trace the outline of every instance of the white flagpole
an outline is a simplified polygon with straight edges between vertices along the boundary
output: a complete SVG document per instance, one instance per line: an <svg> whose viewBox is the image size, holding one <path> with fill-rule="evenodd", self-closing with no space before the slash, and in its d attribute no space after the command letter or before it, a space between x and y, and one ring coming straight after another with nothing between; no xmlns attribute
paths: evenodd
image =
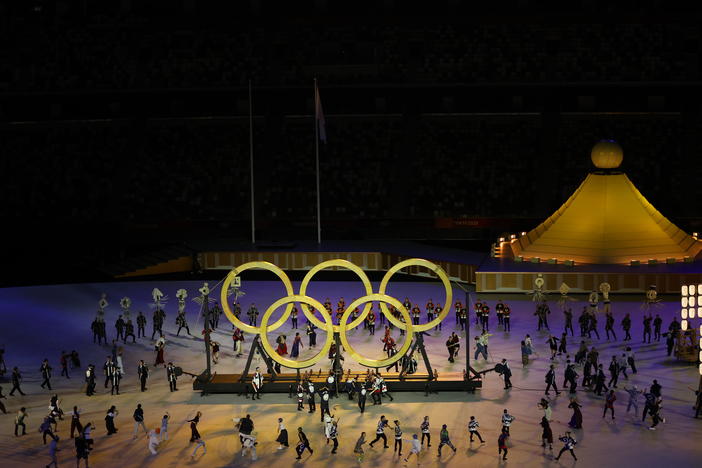
<svg viewBox="0 0 702 468"><path fill-rule="evenodd" d="M254 160L253 137L253 127L252 104L252 88L251 81L249 78L249 123L250 127L249 131L250 149L250 181L251 192L250 196L251 200L251 234L252 244L255 244L255 207L254 196L255 192L254 187Z"/></svg>
<svg viewBox="0 0 702 468"><path fill-rule="evenodd" d="M316 172L317 209L317 236L318 244L321 244L321 205L320 182L319 148L319 129L318 100L319 98L317 88L317 81L315 77L314 82L314 117L315 139Z"/></svg>

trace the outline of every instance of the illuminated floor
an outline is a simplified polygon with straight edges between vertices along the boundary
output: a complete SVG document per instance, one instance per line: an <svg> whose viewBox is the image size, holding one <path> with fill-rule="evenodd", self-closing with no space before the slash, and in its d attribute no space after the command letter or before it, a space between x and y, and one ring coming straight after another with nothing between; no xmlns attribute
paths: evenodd
<svg viewBox="0 0 702 468"><path fill-rule="evenodd" d="M97 427L91 467L177 466L268 466L296 466L293 449L278 451L274 442L277 417L284 417L294 443L294 429L302 425L311 440L314 456L303 455L304 466L356 466L351 449L362 430L372 437L379 414L402 421L406 439L417 431L423 415L430 415L433 441L431 450L421 454L421 466L499 466L496 444L503 407L516 416L506 466L558 466L540 446L540 412L535 405L543 393L545 370L548 364L547 335L535 332L533 305L526 296L502 297L513 309L512 333L495 332L490 343L491 361L507 358L513 369L513 389L504 392L502 382L494 373L487 375L483 390L476 395L444 394L427 398L422 394L398 394L394 402L374 408L369 402L365 415L360 415L355 404L343 398L334 401L334 413L340 417L340 453L331 456L323 438L318 416L296 411L296 404L285 395L272 395L255 402L231 395L201 396L191 390L189 378L181 378L179 392L169 393L163 369L154 370L147 393L139 393L136 382L136 365L140 358L153 363L152 343L145 340L125 347L127 374L122 383L122 395L111 397L107 392L88 399L81 392L83 370L73 370L71 381L59 376L58 356L62 350L78 349L84 365L91 361L100 369L109 348L93 345L89 328L101 290L109 294L108 322L115 322L120 297L131 296L135 313L141 306L151 320L147 305L153 283L119 284L0 289L0 311L4 320L0 343L5 343L7 366L18 365L24 372L26 397L9 397L4 401L9 414L0 416L0 454L6 467L43 466L48 462L48 446L43 446L37 430L48 404L49 392L40 389L38 369L42 358L48 357L54 368L54 383L67 412L76 403L83 412L82 422L93 421ZM666 357L664 343L641 345L640 297L615 297L613 305L618 324L627 310L634 318L633 333L639 373L628 381L644 388L656 377L663 386L665 424L651 432L639 419L625 413L627 395L619 385L616 422L602 419L602 400L585 391L577 394L584 407L584 430L576 431L578 466L690 466L702 453L698 442L702 434L702 421L691 418L694 395L687 387L696 387L699 376L696 369ZM191 372L199 372L204 364L201 339L174 337L175 303L167 305L167 358ZM149 454L145 438L132 439L133 422L131 416L137 402L144 406L147 425L154 428L165 410L172 415L170 439L155 457ZM242 458L231 418L251 413L259 439L257 463ZM463 371L465 360L463 348L455 365L447 362L444 341L454 325L452 317L445 320L443 334L426 338L432 363L443 373ZM423 305L428 297L441 302L441 287L425 283L397 283L388 292L403 300L405 296ZM318 299L361 296L359 283L317 283L312 286L309 294ZM283 291L278 283L245 284L244 305L255 301L261 310ZM191 461L187 419L202 410L200 431L207 443L207 454ZM240 372L245 360L232 357L230 335L218 333L223 355L215 370L222 373ZM350 340L369 357L380 356L381 330L372 339L359 329ZM554 436L565 431L570 415L564 393L553 401ZM366 465L402 465L402 460L377 444L375 449L366 448ZM525 370L521 369L519 343L526 332L531 333L540 356ZM75 463L75 452L68 438L69 421L60 422L60 465ZM13 438L13 416L21 404L29 408L28 436ZM445 451L440 461L436 455L439 428L447 423L458 452ZM466 423L471 413L478 418L486 445L467 444ZM118 435L106 438L103 417L112 403L119 408ZM596 342L603 363L622 348L623 342ZM194 291L198 285L191 283L157 284L171 298L179 286ZM660 310L666 327L677 310L672 297ZM199 335L196 319L197 304L188 303L192 333ZM554 303L551 327L560 331L562 319ZM559 464L574 465L569 455L564 455ZM284 326L290 346L294 333ZM558 384L562 383L562 365L560 361ZM11 384L2 383L6 395ZM575 303L576 316L582 303ZM494 306L497 295L488 298ZM577 349L576 339L568 348ZM602 319L599 332L604 339ZM107 334L115 335L111 325ZM319 343L326 339L320 332ZM554 452L562 446L556 442Z"/></svg>

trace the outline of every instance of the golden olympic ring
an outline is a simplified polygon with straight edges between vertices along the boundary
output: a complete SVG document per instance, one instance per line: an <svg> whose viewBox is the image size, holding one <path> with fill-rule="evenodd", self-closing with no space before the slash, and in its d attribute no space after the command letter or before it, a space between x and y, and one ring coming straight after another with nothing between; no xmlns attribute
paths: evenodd
<svg viewBox="0 0 702 468"><path fill-rule="evenodd" d="M338 259L325 261L312 268L305 276L300 287L300 293L295 296L291 281L284 271L272 263L261 261L248 262L231 270L223 282L220 294L221 304L226 317L242 331L261 335L261 343L268 355L276 362L289 368L298 369L309 367L320 361L328 352L334 339L334 333L339 333L341 343L355 360L363 365L374 368L387 367L403 357L411 345L411 337L413 333L431 329L445 319L452 305L452 290L448 276L441 267L427 260L415 258L402 261L390 268L382 279L378 293L373 293L371 284L365 272L358 266L346 260ZM394 273L408 266L423 266L434 272L442 282L445 288L446 296L444 307L441 314L431 322L421 325L413 325L409 312L399 300L386 294L387 284ZM228 302L227 293L231 284L240 273L253 268L265 269L274 273L281 279L288 295L276 301L267 308L262 318L260 327L250 326L240 321L232 312ZM321 322L308 307L302 307L303 314L318 328L326 330L327 338L319 353L305 361L296 361L279 356L269 342L266 334L277 329L285 323L290 315L295 302L309 305L320 312L325 322ZM389 321L399 328L408 332L403 344L396 354L389 358L380 360L366 358L357 353L349 343L346 332L362 323L372 308L373 301L380 302L381 311ZM339 325L334 325L332 318L321 303L305 294L310 281L317 272L328 267L338 267L350 270L357 274L361 280L367 294L351 302L344 311ZM275 310L286 303L286 309L278 320L269 326L268 321ZM353 310L361 304L367 304L358 318L347 324L349 317ZM398 319L389 312L386 304L390 304L398 310L404 321Z"/></svg>
<svg viewBox="0 0 702 468"><path fill-rule="evenodd" d="M423 266L431 270L437 275L444 285L446 297L442 311L440 315L430 322L423 324L414 326L414 330L417 332L427 331L433 328L443 321L452 307L452 289L448 276L440 266L427 260L417 258L413 258L399 262L388 270L381 281L379 291L380 295L385 295L388 282L391 277L398 271L407 266ZM389 312L385 303L381 301L380 307L383 314L396 326L402 329L406 329L406 327L392 316Z"/></svg>
<svg viewBox="0 0 702 468"><path fill-rule="evenodd" d="M226 316L234 325L243 331L255 334L262 334L266 331L274 331L284 324L291 312L294 305L290 302L280 319L267 328L251 326L240 321L233 313L230 308L228 301L227 292L235 277L239 275L243 271L254 268L264 269L272 272L278 276L282 281L288 296L294 295L293 287L289 278L284 271L277 266L269 262L261 261L252 261L239 266L230 271L223 283L221 288L220 295L221 305Z"/></svg>
<svg viewBox="0 0 702 468"><path fill-rule="evenodd" d="M291 295L278 300L268 307L261 320L260 332L261 343L267 354L278 363L289 368L295 368L300 369L312 366L316 363L323 357L327 355L333 341L333 324L323 305L313 298L303 295ZM327 335L327 339L317 355L303 361L297 361L289 359L279 355L273 348L268 340L266 332L270 330L267 326L271 314L280 306L286 304L291 304L294 302L298 302L310 305L321 312L326 321L321 328L325 328ZM287 319L288 314L282 314Z"/></svg>
<svg viewBox="0 0 702 468"><path fill-rule="evenodd" d="M411 338L414 328L409 313L400 301L393 297L383 294L371 294L354 300L346 309L340 321L340 339L343 346L357 362L368 367L378 368L390 366L403 357L411 345ZM387 302L396 307L405 321L407 334L403 344L396 354L386 359L378 360L366 358L356 352L349 342L346 332L348 327L346 323L352 311L359 305L372 301L380 301L382 304Z"/></svg>
<svg viewBox="0 0 702 468"><path fill-rule="evenodd" d="M300 286L300 295L305 295L309 283L313 276L320 270L331 267L339 267L347 269L357 274L365 287L366 295L373 294L372 287L369 279L365 273L361 268L349 261L341 259L335 259L322 262L313 267L304 277ZM348 326L352 329L356 328L366 317L372 308L372 303L368 303L364 308L363 313ZM303 313L313 324L319 328L325 328L325 324L316 317L316 315L308 311L307 307L302 307ZM334 332L339 332L341 328L337 325L333 325Z"/></svg>

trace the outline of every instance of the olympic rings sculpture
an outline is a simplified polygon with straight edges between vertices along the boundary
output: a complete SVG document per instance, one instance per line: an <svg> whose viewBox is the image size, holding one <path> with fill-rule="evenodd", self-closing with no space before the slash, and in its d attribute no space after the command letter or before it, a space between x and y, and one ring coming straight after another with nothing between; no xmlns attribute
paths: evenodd
<svg viewBox="0 0 702 468"><path fill-rule="evenodd" d="M224 313L231 323L243 331L260 335L263 348L273 360L288 368L301 369L309 367L320 361L329 351L335 333L338 333L342 344L352 358L364 366L375 368L388 367L403 357L411 345L411 337L413 333L429 330L443 321L448 314L452 301L452 289L448 276L440 266L427 260L416 258L400 261L388 270L382 279L378 293L373 292L370 280L360 267L346 260L340 259L329 260L318 264L307 273L301 282L299 294L294 293L292 282L284 271L270 262L256 261L246 263L231 270L222 284L220 298ZM441 314L430 322L419 325L413 325L408 311L398 299L386 294L388 282L395 273L408 266L422 266L434 272L444 285L446 297ZM271 304L262 316L260 328L243 323L233 313L228 302L227 292L235 278L244 271L255 268L267 270L272 272L281 279L287 295ZM305 304L301 309L306 318L315 326L326 331L327 339L318 353L308 360L298 361L285 358L277 354L267 338L267 333L281 327L288 320L295 302ZM407 332L407 337L396 354L388 358L379 360L367 358L356 352L349 342L346 332L355 328L362 323L370 312L374 301L379 302L381 311L392 324ZM343 268L353 272L361 279L366 295L351 302L344 311L339 325L334 325L332 318L320 302L305 294L310 281L318 271L331 267ZM272 324L268 323L273 312L283 305L287 305L280 318ZM349 324L347 322L353 310L366 303L361 314ZM403 322L391 314L386 304L390 304L397 309L402 317ZM319 320L313 310L319 311L323 319Z"/></svg>

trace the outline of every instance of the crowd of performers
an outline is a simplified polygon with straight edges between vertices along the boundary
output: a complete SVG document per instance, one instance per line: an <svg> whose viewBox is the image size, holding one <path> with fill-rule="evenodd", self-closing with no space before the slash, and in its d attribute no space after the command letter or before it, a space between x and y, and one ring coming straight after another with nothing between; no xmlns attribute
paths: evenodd
<svg viewBox="0 0 702 468"><path fill-rule="evenodd" d="M624 346L607 361L592 342L593 336L600 340L597 303L584 307L578 319L580 340L578 350L571 355L567 347L575 338L572 309L565 304L561 308L564 318L564 328L559 336L552 334L549 324L550 309L547 301L537 301L535 311L537 332L546 337L545 343L550 351L549 364L544 377L545 384L544 397L538 403L543 448L552 450L553 438L550 392L560 395L555 365L563 363L562 391L568 390L571 416L569 427L573 430L583 430L582 404L577 399L577 386L602 397L603 419L609 416L614 420L618 385L637 372L635 356L630 344L632 319L628 313L620 322ZM332 444L331 453L336 453L339 446L339 419L333 414L330 400L344 394L357 405L359 412L363 415L369 397L373 405L382 405L384 400L394 401L384 377L378 370L354 375L334 367L333 363L344 359L334 343L329 350L331 369L322 386L311 371L303 373L295 391L297 410L315 413L318 409L326 443ZM56 433L59 422L70 416L70 436L74 441L78 466L83 460L88 467L88 456L93 449L95 424L81 421L81 410L76 406L64 413L59 396L52 389L53 370L47 358L40 364L41 389L51 392L48 414L40 415L39 431L44 444L49 444L50 464L56 465L59 437ZM100 378L95 364L88 364L85 374L86 398L95 395L98 382L104 378L103 391L120 396L120 382L126 372L122 344L145 337L146 319L142 312L137 314L137 337L123 299L123 313L118 316L110 354L105 357ZM362 461L366 442L371 448L380 441L389 449L385 431L390 430L398 458L403 455L403 442L410 444L404 461L423 452L425 439L429 449L432 433L429 415L416 424L417 432L406 438L400 420L393 420L392 427L386 416L381 416L375 429L375 438L367 443L365 431L361 433L354 446L354 454ZM641 399L643 404L642 421L650 416L652 431L667 420L662 415L663 401L662 386L654 379L649 387L640 390L636 385L620 385L626 393L627 414L632 410L637 418ZM154 343L154 367L163 365L170 392L178 391L177 383L182 371L171 362L166 362L164 354L166 342L162 328L166 315L156 296L151 339L158 337ZM168 438L169 414L159 415L160 424L150 431L145 424L145 409L139 403L132 414L134 439L143 430L149 452L157 455L160 442ZM485 300L473 304L474 323L480 331L474 338L474 360L495 361L488 352L491 308ZM663 319L649 312L642 315L643 343L659 342L665 337L668 356L672 353L674 336L682 326L675 317L662 333ZM467 307L458 301L453 306L455 322L446 342L449 362L455 362L461 342L456 332L469 327ZM383 351L389 358L398 352L392 333L394 325L372 309L363 324L370 335L375 335L376 317L384 330ZM257 441L250 415L233 419L240 438L242 455L249 454L255 461ZM499 457L506 460L511 426L515 418L505 409L499 417L501 429L495 433ZM497 323L492 331L510 333L511 312L508 305L499 300L494 307ZM98 314L91 326L95 343L107 344L104 310L107 304L103 296ZM81 368L80 355L74 350L60 355L61 376L70 379L70 371ZM201 446L206 454L206 445L197 429L203 415L199 411L188 423L191 429L192 454L194 458ZM298 427L295 451L299 460L306 450L311 456L314 451L303 427ZM521 342L522 366L529 366L536 351L532 337L528 333ZM604 316L606 340L617 340L615 322L610 305L605 303ZM265 390L265 377L257 367L251 378L252 398L259 399ZM575 459L576 439L570 430L557 438L564 444L555 459L567 452ZM105 430L108 437L118 432L116 424L119 412L115 404L105 412ZM146 392L151 370L148 364L141 359L136 366L140 392ZM477 438L481 445L485 443L474 415L465 422L469 445ZM15 416L15 437L25 436L29 412L22 406ZM216 302L202 325L208 331L217 330L222 310ZM503 377L506 391L512 390L511 369L506 359L501 359L494 369ZM278 418L276 438L280 450L289 446L288 435L283 418ZM447 425L443 424L439 432L438 457L446 445L455 452ZM22 395L22 373L14 366L11 377L12 387L9 396ZM430 300L424 306L427 323L442 314L442 306ZM179 298L179 312L175 322L178 327L177 337L183 328L190 335L181 294ZM235 326L232 334L235 356L242 356L244 334ZM300 332L295 332L289 357L298 358L304 345ZM309 348L316 348L316 332L313 323L306 321L305 327ZM405 304L415 325L421 322L421 310L406 298ZM284 356L288 354L286 336L281 334L277 341L276 353ZM401 361L402 372L413 373L418 365L412 357ZM247 310L250 325L257 325L258 311L254 303ZM696 391L695 419L702 413L702 392ZM338 300L335 320L339 320L345 308L345 300ZM293 330L299 329L298 311L294 308L291 315ZM213 359L218 360L219 343L212 340ZM7 398L0 386L0 411L8 413L2 400ZM241 308L237 302L233 308L235 315L241 315ZM323 305L331 315L331 302L328 298ZM401 321L401 315L390 306L390 312ZM385 370L399 372L398 363ZM361 310L353 310L352 317L357 318ZM4 357L0 366L5 369ZM435 330L441 332L440 323Z"/></svg>

